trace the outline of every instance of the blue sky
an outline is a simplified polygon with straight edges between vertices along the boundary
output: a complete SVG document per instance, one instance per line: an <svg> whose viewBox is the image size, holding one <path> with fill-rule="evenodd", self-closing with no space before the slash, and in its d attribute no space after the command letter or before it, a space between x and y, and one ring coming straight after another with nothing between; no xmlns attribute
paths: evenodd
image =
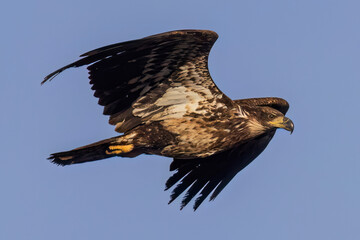
<svg viewBox="0 0 360 240"><path fill-rule="evenodd" d="M194 239L355 239L359 236L360 196L359 128L360 30L360 1L309 1L261 0L249 1L100 1L93 3L86 1L35 1L24 2L5 1L0 11L1 37L1 78L0 99L2 114L0 127L2 152L0 174L1 199L0 239ZM285 131L278 131L266 150L233 180L214 202L206 202L194 213L190 206L179 212L179 200L167 206L170 192L163 192L165 181L171 174L168 170L171 159L155 156L140 156L134 159L117 158L75 166L59 167L46 161L50 153L67 150L116 135L89 88L86 68L68 70L43 87L39 85L45 75L77 59L80 54L98 47L172 30L189 29L214 29L220 36L211 53L209 67L216 84L231 98L275 96L287 99L291 105L288 115L295 123L295 131L291 136Z"/></svg>

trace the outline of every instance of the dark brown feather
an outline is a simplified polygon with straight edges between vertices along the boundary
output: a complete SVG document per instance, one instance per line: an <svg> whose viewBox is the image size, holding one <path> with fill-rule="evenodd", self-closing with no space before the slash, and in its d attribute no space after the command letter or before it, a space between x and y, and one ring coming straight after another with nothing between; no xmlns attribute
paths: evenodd
<svg viewBox="0 0 360 240"><path fill-rule="evenodd" d="M289 108L289 105L287 101L281 98L273 97L265 97L263 98L252 98L246 99L234 100L235 103L241 106L243 105L254 106L266 106L271 107L279 111L285 115Z"/></svg>
<svg viewBox="0 0 360 240"><path fill-rule="evenodd" d="M174 189L171 195L170 203L176 199L180 194L190 187L186 193L182 201L181 208L185 207L196 194L201 190L200 194L195 201L194 210L196 210L208 195L213 192L209 200L214 200L218 195L237 173L247 166L251 162L265 149L275 132L275 130L269 133L264 134L252 140L240 145L235 148L201 159L174 159L172 166L177 166L177 172L166 182L166 189L168 189L181 179L182 176L185 176Z"/></svg>

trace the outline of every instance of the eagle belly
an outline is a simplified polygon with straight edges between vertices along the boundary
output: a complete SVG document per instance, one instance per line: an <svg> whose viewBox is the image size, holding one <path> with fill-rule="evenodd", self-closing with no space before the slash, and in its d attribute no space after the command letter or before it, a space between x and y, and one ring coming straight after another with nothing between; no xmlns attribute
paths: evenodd
<svg viewBox="0 0 360 240"><path fill-rule="evenodd" d="M169 119L165 120L160 123L165 131L167 131L174 136L174 142L164 147L161 152L161 155L180 159L199 158L203 158L224 150L232 146L231 142L229 138L231 130L227 128L220 127L218 122L208 121L202 118L196 118L186 117L179 119ZM224 122L222 126L227 125Z"/></svg>

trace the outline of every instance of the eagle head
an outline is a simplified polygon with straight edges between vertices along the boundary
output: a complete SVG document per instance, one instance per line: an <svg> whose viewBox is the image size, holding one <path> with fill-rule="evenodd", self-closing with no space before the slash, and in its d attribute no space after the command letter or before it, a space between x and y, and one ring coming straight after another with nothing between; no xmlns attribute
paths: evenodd
<svg viewBox="0 0 360 240"><path fill-rule="evenodd" d="M248 126L253 133L257 134L261 134L267 131L276 130L274 129L280 128L284 129L291 132L292 133L294 129L294 125L292 121L279 111L271 107L265 106L258 106L252 112L249 119Z"/></svg>

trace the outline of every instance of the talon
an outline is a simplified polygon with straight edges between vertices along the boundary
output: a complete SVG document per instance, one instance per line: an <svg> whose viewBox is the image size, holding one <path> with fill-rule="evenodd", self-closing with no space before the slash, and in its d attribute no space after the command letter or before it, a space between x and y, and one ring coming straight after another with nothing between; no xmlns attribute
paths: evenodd
<svg viewBox="0 0 360 240"><path fill-rule="evenodd" d="M130 144L128 145L115 145L109 146L109 152L107 149L106 152L108 154L118 154L127 153L133 150L134 146L135 145Z"/></svg>

